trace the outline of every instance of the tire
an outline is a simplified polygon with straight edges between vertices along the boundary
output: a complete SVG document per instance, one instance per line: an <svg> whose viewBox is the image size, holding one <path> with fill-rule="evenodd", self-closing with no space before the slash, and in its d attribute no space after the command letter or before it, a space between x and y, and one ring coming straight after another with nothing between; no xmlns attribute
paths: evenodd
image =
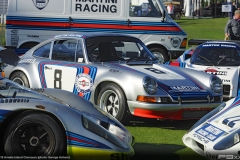
<svg viewBox="0 0 240 160"><path fill-rule="evenodd" d="M97 103L99 107L110 114L123 124L127 124L130 120L130 115L127 104L127 99L126 101L125 95L121 88L117 85L113 83L108 83L110 84L107 84L101 89L99 94L98 97Z"/></svg>
<svg viewBox="0 0 240 160"><path fill-rule="evenodd" d="M175 19L177 20L181 19L181 14L178 12L176 12L175 15Z"/></svg>
<svg viewBox="0 0 240 160"><path fill-rule="evenodd" d="M66 136L59 124L51 117L47 115L42 113L32 112L25 112L16 117L8 127L4 136L4 151L7 156L46 156L53 155L57 156L62 155L66 155L67 151L66 142Z"/></svg>
<svg viewBox="0 0 240 160"><path fill-rule="evenodd" d="M30 86L28 80L26 76L23 72L19 71L16 72L12 74L14 75L11 75L10 80L14 81L14 82L26 87L30 88Z"/></svg>
<svg viewBox="0 0 240 160"><path fill-rule="evenodd" d="M25 48L31 48L37 45L38 44L40 43L37 42L28 42L30 43L25 43L20 46L19 48L22 48L20 49Z"/></svg>
<svg viewBox="0 0 240 160"><path fill-rule="evenodd" d="M158 58L160 62L160 63L164 63L168 61L169 60L167 52L163 49L161 48L152 48L148 49L154 54L154 56Z"/></svg>

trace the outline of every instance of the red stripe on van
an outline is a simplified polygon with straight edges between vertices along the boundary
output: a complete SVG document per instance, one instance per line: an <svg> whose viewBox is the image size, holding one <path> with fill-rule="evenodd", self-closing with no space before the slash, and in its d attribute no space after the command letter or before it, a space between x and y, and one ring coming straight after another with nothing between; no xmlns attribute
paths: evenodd
<svg viewBox="0 0 240 160"><path fill-rule="evenodd" d="M83 24L79 23L77 24L75 23L70 26L73 28L104 28L115 29L119 29L124 30L122 29L131 30L154 30L159 31L157 30L164 31L182 31L176 26L133 26L127 27L124 25L120 25L102 24ZM15 25L32 26L38 26L55 27L70 27L68 23L60 22L42 22L24 21L17 21L7 20L6 24L9 25Z"/></svg>

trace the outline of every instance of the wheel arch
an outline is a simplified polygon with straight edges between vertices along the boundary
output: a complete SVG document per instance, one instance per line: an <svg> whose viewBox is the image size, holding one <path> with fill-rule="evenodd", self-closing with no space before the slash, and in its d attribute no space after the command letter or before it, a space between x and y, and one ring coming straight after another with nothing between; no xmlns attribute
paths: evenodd
<svg viewBox="0 0 240 160"><path fill-rule="evenodd" d="M52 118L57 122L64 133L66 136L66 128L63 123L58 119L60 118L57 118L57 116L50 112L47 112L39 110L24 109L24 110L15 111L15 112L9 115L2 121L0 127L1 125L0 130L0 155L5 155L4 148L4 136L8 126L9 126L9 125L14 119L16 117L21 114L25 112L34 113L43 113L50 116ZM67 152L67 139L66 141L66 154Z"/></svg>
<svg viewBox="0 0 240 160"><path fill-rule="evenodd" d="M119 87L122 91L123 92L126 99L127 99L126 94L123 88L117 83L113 81L102 81L102 82L98 84L95 90L94 97L94 104L97 104L97 99L99 94L101 90L106 84L113 83Z"/></svg>
<svg viewBox="0 0 240 160"><path fill-rule="evenodd" d="M9 80L13 74L17 72L22 72L24 75L25 73L25 75L27 78L30 88L31 88L32 85L31 80L29 77L30 77L27 73L27 72L19 69L15 69L17 70L12 71L9 76Z"/></svg>
<svg viewBox="0 0 240 160"><path fill-rule="evenodd" d="M25 45L36 44L36 45L40 43L39 41L32 40L30 41L23 41L23 42L19 44L17 48L20 48Z"/></svg>

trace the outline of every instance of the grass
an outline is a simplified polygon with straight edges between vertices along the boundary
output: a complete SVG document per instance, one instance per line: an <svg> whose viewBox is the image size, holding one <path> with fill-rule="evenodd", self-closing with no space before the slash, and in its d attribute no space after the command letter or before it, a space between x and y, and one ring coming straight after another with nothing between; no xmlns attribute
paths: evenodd
<svg viewBox="0 0 240 160"><path fill-rule="evenodd" d="M176 21L180 26L187 34L188 36L188 40L191 39L208 39L223 40L224 38L224 32L225 26L228 20L229 20L229 16L228 18L217 18L199 19L184 19L176 20Z"/></svg>

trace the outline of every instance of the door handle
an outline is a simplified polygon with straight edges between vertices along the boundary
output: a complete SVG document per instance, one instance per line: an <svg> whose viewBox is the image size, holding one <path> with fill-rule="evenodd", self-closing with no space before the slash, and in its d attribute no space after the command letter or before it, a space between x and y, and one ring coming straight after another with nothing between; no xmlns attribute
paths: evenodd
<svg viewBox="0 0 240 160"><path fill-rule="evenodd" d="M127 25L129 28L131 23L131 22L128 18Z"/></svg>
<svg viewBox="0 0 240 160"><path fill-rule="evenodd" d="M45 66L44 69L47 70L47 69L52 70L52 67Z"/></svg>

